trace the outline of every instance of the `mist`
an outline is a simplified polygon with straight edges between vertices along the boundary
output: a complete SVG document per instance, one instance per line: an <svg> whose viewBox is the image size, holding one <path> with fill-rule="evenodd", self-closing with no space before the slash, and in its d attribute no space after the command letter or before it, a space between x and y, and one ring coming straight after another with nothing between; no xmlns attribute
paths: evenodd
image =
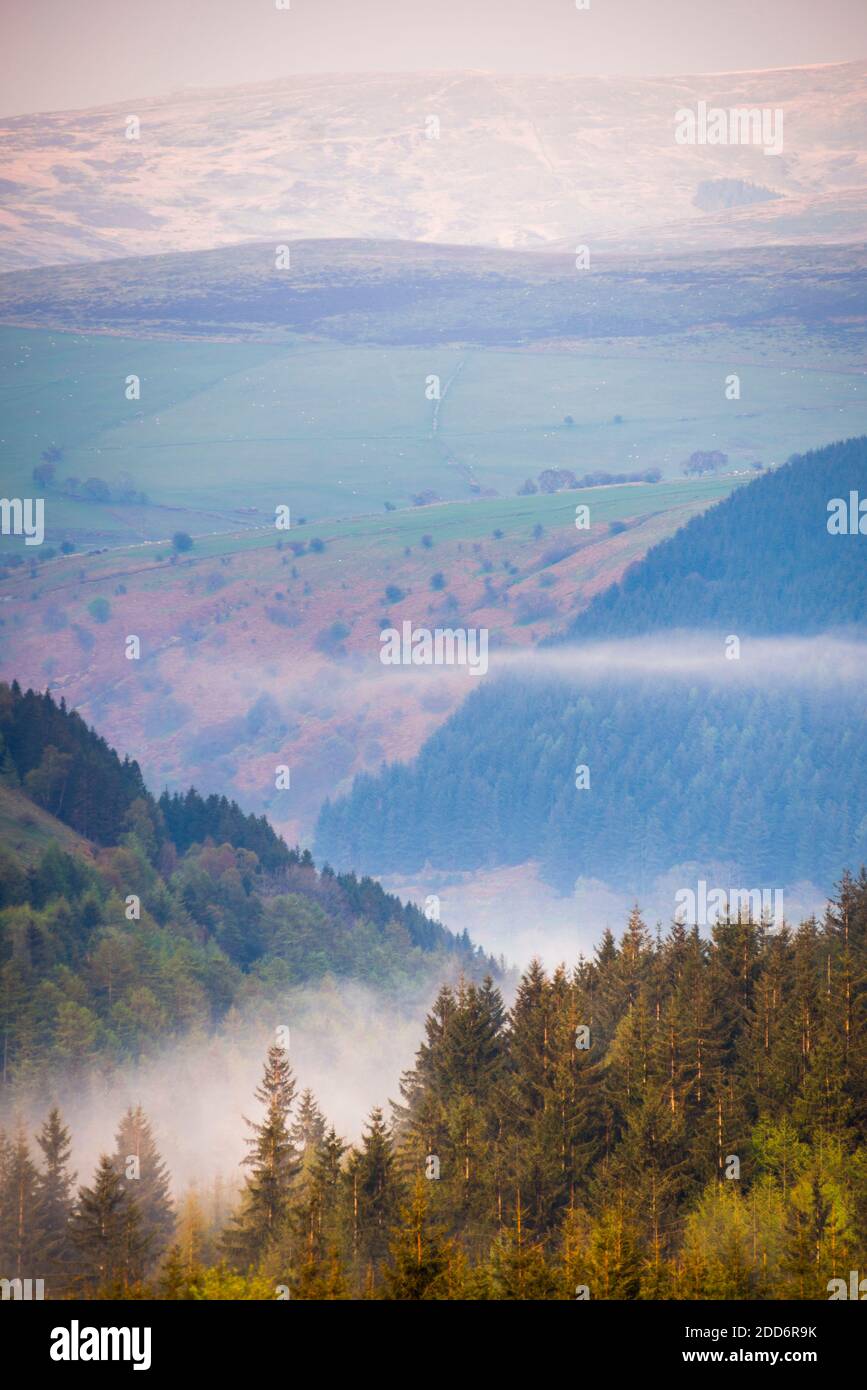
<svg viewBox="0 0 867 1390"><path fill-rule="evenodd" d="M672 631L660 636L536 648L519 652L497 651L491 657L491 672L507 672L536 677L562 676L590 680L662 678L668 680L700 680L763 686L815 685L837 688L842 684L863 684L867 675L867 643L846 636L774 637L739 637L737 633L726 634L721 627L719 633Z"/></svg>
<svg viewBox="0 0 867 1390"><path fill-rule="evenodd" d="M39 1101L33 1099L2 1120L7 1131L21 1120L31 1132L41 1125L51 1105L56 1103L72 1133L72 1168L77 1171L77 1184L89 1184L101 1153L114 1152L118 1123L126 1108L140 1104L151 1122L158 1147L170 1171L176 1198L192 1183L205 1188L219 1177L230 1191L243 1183L241 1163L247 1151L245 1117L258 1122L262 1109L255 1097L268 1047L276 1041L276 1027L289 1028L289 1051L299 1094L310 1086L326 1119L346 1141L358 1142L370 1109L378 1104L389 1116L389 1099L399 1099L400 1073L411 1066L423 1036L424 1020L438 987L429 980L401 1001L350 981L327 979L316 986L299 988L243 1017L233 1010L213 1036L192 1035L185 1041L168 1044L158 1054L79 1084L59 1081L56 1093Z"/></svg>
<svg viewBox="0 0 867 1390"><path fill-rule="evenodd" d="M570 894L561 894L542 879L535 861L468 873L428 870L421 876L384 876L381 881L388 890L421 902L429 892L439 897L443 922L453 931L467 931L474 942L512 968L523 969L536 957L550 971L562 963L573 967L581 956L591 960L604 931L609 928L618 940L626 927L630 911L637 905L648 928L666 933L674 920L676 891L696 884L699 879L726 888L741 883L742 875L734 864L719 860L707 863L694 862L673 866L655 879L640 897L597 878L577 876ZM824 913L829 896L820 886L806 880L781 885L787 923L791 926Z"/></svg>

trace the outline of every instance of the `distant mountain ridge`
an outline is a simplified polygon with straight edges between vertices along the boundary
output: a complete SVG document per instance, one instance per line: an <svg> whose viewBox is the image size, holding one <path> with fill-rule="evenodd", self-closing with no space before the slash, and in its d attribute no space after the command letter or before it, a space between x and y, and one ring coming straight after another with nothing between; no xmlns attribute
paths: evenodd
<svg viewBox="0 0 867 1390"><path fill-rule="evenodd" d="M751 72L648 78L504 75L480 72L316 75L259 85L175 94L87 110L8 117L0 122L3 152L0 158L0 269L212 247L269 238L388 238L507 247L574 249L576 242L634 251L859 240L867 234L867 61L849 63ZM675 113L703 101L710 107L779 109L784 115L784 152L770 159L758 145L678 145L674 138ZM700 209L694 204L700 188L717 179L758 186L774 196L761 203Z"/></svg>
<svg viewBox="0 0 867 1390"><path fill-rule="evenodd" d="M291 343L298 334L349 344L473 344L491 346L693 334L699 329L816 331L862 349L867 321L867 245L758 248L712 253L625 256L595 253L585 274L576 273L574 252L542 253L402 241L331 240L289 242L290 270L276 269L273 243L250 243L201 252L173 253L58 267L47 277L43 269L0 274L0 322L51 329Z"/></svg>

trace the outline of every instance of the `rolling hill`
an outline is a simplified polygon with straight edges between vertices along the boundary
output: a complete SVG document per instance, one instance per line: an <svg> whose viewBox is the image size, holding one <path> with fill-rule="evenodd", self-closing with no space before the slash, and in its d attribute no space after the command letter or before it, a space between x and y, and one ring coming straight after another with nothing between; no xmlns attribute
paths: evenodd
<svg viewBox="0 0 867 1390"><path fill-rule="evenodd" d="M863 239L836 245L757 247L673 254L590 254L586 266L577 267L574 249L535 254L522 251L375 239L289 240L289 265L278 262L274 240L193 253L173 253L19 271L0 275L0 322L59 330L210 340L297 344L299 337L347 345L507 347L591 343L598 349L607 340L663 339L713 329L718 343L733 332L799 330L864 348L866 253Z"/></svg>
<svg viewBox="0 0 867 1390"><path fill-rule="evenodd" d="M631 249L853 241L867 234L865 195L865 62L736 73L648 78L506 75L482 72L319 75L254 86L189 92L96 109L3 119L1 263L7 269L134 254L201 249L247 240L357 236L530 248L583 242ZM781 110L785 121L782 154L767 158L760 145L682 145L675 142L675 113L701 101L712 107Z"/></svg>
<svg viewBox="0 0 867 1390"><path fill-rule="evenodd" d="M653 469L675 478L692 452L718 450L741 472L860 429L864 410L865 258L863 246L739 253L692 259L601 259L581 274L566 257L381 243L337 242L298 244L289 276L273 267L273 247L262 245L8 275L0 278L0 399L4 408L4 487L28 497L43 455L51 460L45 523L50 546L66 540L88 547L259 527L279 502L314 520L411 506L417 497L446 500L511 495L546 468L631 475Z"/></svg>
<svg viewBox="0 0 867 1390"><path fill-rule="evenodd" d="M861 535L835 535L828 531L830 499L844 499L848 511L851 492L867 498L867 442L863 436L796 457L729 498L705 517L694 519L668 541L656 547L616 585L594 597L592 604L575 618L566 635L573 640L654 633L674 627L727 629L738 633L802 635L838 629L867 627L867 570Z"/></svg>

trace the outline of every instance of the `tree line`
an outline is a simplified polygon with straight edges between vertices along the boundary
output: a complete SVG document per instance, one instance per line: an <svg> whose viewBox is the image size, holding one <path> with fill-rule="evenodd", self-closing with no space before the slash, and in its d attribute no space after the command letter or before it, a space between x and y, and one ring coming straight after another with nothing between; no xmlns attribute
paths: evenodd
<svg viewBox="0 0 867 1390"><path fill-rule="evenodd" d="M867 858L867 827L863 791L867 775L867 732L860 690L853 684L820 688L719 684L710 679L524 679L510 674L483 684L432 734L412 763L388 763L377 773L360 773L346 796L324 803L317 822L316 854L369 873L418 872L428 864L440 869L469 870L537 860L547 881L568 894L580 875L642 893L674 865L691 864L690 875L736 874L723 881L770 886L806 879L831 887L842 865ZM578 768L586 768L584 787L578 787Z"/></svg>
<svg viewBox="0 0 867 1390"><path fill-rule="evenodd" d="M373 1108L359 1143L349 1145L326 1120L309 1088L300 1094L289 1055L277 1040L269 1047L251 1121L243 1187L233 1209L206 1223L199 1207L171 1216L164 1169L143 1116L128 1111L113 1154L103 1157L92 1184L71 1199L60 1117L52 1113L37 1139L45 1157L41 1173L29 1166L22 1137L6 1145L0 1203L3 1260L25 1247L36 1278L66 1239L78 1281L94 1296L418 1300L827 1298L829 1281L867 1266L867 872L845 877L823 920L775 929L745 918L718 923L707 938L679 924L652 934L635 908L619 941L607 930L592 957L547 973L536 961L522 975L510 1008L491 978L442 986L427 1018L424 1038L389 1110ZM16 1231L14 1212L33 1211L33 1238ZM122 1177L123 1164L140 1152L140 1177Z"/></svg>

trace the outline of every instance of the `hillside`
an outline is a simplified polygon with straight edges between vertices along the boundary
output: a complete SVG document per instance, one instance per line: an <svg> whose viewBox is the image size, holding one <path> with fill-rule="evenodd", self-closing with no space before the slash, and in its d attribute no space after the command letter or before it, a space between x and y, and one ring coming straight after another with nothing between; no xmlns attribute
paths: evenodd
<svg viewBox="0 0 867 1390"><path fill-rule="evenodd" d="M54 845L69 853L87 858L93 857L94 849L91 843L46 811L18 788L7 783L0 783L0 845L14 853L25 866L30 867L37 863L49 846Z"/></svg>
<svg viewBox="0 0 867 1390"><path fill-rule="evenodd" d="M867 625L867 566L862 535L837 535L828 533L828 501L843 498L848 509L850 492L867 499L867 436L801 455L731 496L653 549L617 583L600 595L570 625L567 636L573 640L652 633L671 628L712 628L755 634L809 633Z"/></svg>
<svg viewBox="0 0 867 1390"><path fill-rule="evenodd" d="M803 877L828 886L845 864L867 858L867 822L863 644L849 651L849 669L825 646L745 643L740 661L725 661L725 638L734 633L817 634L848 625L862 631L867 574L857 537L827 535L827 498L867 486L867 439L832 446L760 479L708 513L697 537L692 523L639 564L612 597L601 595L571 629L577 644L552 646L534 681L510 675L476 690L409 765L393 764L376 776L358 777L349 796L326 803L319 820L316 851L374 872L413 873L423 865L463 870L539 859L546 877L566 892L580 875L636 890L678 864L733 873L732 882L790 883ZM592 656L589 637L704 628L706 636L666 634L665 641L636 648L633 673L610 647L603 676L580 662ZM578 765L591 769L590 788L576 790Z"/></svg>
<svg viewBox="0 0 867 1390"><path fill-rule="evenodd" d="M249 811L265 812L290 840L309 838L323 798L346 786L354 771L378 769L383 760L410 757L466 694L466 674L437 668L412 682L390 679L379 660L379 629L384 619L485 624L502 648L524 649L561 628L571 614L662 538L743 481L730 475L665 483L606 487L424 506L295 526L283 536L263 525L238 534L201 536L183 557L166 545L117 546L98 554L55 556L34 567L13 563L15 538L0 576L0 676L52 689L99 727L117 747L135 750L151 786L183 788L192 780L203 791L230 794ZM124 642L131 632L141 638L141 661L124 659ZM275 790L275 764L291 765L291 788ZM590 529L575 530L575 506L591 507Z"/></svg>
<svg viewBox="0 0 867 1390"><path fill-rule="evenodd" d="M247 816L223 796L166 795L156 802L140 782L135 764L123 763L84 723L46 696L0 685L0 728L4 747L0 796L0 993L3 999L4 1057L0 1102L49 1076L77 1083L93 1066L118 1066L194 1031L211 1032L235 1005L269 1007L285 990L329 977L360 980L396 997L457 973L496 969L468 941L391 896L370 880L315 867L309 853L287 848L265 821ZM94 838L86 840L73 829L87 817ZM111 818L94 819L93 805L111 808Z"/></svg>
<svg viewBox="0 0 867 1390"><path fill-rule="evenodd" d="M460 71L307 75L261 85L183 92L122 105L6 118L2 121L4 206L0 252L5 268L213 247L239 241L357 236L531 248L586 240L647 250L655 244L724 246L857 240L867 233L864 192L865 62L651 79ZM784 115L783 150L770 159L758 145L676 144L675 113L701 101L713 106L779 109Z"/></svg>
<svg viewBox="0 0 867 1390"><path fill-rule="evenodd" d="M118 1219L98 1241L84 1243L67 1166L60 1166L59 1216L46 1236L26 1131L18 1128L0 1166L0 1259L10 1268L24 1236L33 1265L45 1271L48 1297L274 1301L274 1284L283 1284L292 1301L572 1301L651 1301L655 1330L661 1299L706 1310L708 1300L769 1301L768 1322L796 1306L814 1311L867 1255L867 1153L865 1142L867 1038L857 1024L867 1002L867 875L845 876L820 917L774 931L747 917L717 925L708 938L679 924L654 935L635 908L618 936L606 930L589 959L548 972L534 959L523 973L510 1006L492 978L444 986L417 1027L415 1056L409 1050L390 1116L378 1103L354 1135L334 1127L334 1094L310 1088L309 1058L273 1044L261 1069L262 1046L240 1092L226 1073L229 1050L213 1051L207 1103L173 1077L168 1099L154 1089L146 1111L131 1108L113 1146L111 1125L123 1102L112 1092L108 1109L54 1113L51 1124L65 1142L87 1129L122 1172L132 1130L141 1159L139 1186L117 1184L113 1203L150 1239L131 1241ZM233 1144L246 1179L239 1193L210 1178L216 1123L239 1125L243 1113L253 1142ZM176 1162L184 1151L177 1139L195 1125L207 1131L183 1195ZM274 1177L275 1133L285 1165ZM166 1107L163 1124L154 1124L151 1103Z"/></svg>
<svg viewBox="0 0 867 1390"><path fill-rule="evenodd" d="M473 693L444 726L431 736L414 762L357 777L347 797L324 805L317 827L316 853L375 874L418 872L424 866L464 870L539 860L545 879L567 893L579 875L642 894L656 877L681 864L735 876L725 882L784 884L802 878L829 885L847 862L867 862L867 723L859 687L819 692L795 685L783 690L725 689L708 673L685 684L675 678L529 681L502 678ZM590 768L589 789L576 790L576 767ZM762 649L763 666L772 671L774 650Z"/></svg>

